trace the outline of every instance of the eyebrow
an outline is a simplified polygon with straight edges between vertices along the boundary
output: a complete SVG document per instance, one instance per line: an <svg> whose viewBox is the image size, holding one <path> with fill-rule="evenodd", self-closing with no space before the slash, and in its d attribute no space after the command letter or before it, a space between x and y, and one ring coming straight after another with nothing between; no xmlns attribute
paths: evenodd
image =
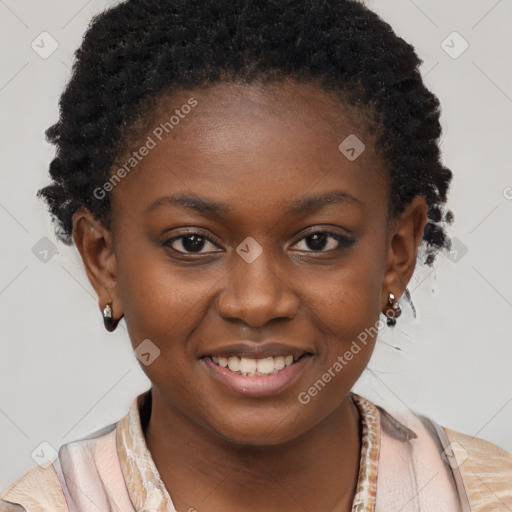
<svg viewBox="0 0 512 512"><path fill-rule="evenodd" d="M175 194L161 197L152 203L145 209L144 213L148 214L157 209L166 206L175 206L190 209L200 213L219 216L231 212L232 208L229 204L215 201L208 198L202 198L193 194ZM343 191L334 191L327 193L301 197L290 202L286 210L286 214L298 215L312 212L328 204L352 204L357 206L361 206L365 203L355 197Z"/></svg>
<svg viewBox="0 0 512 512"><path fill-rule="evenodd" d="M346 192L342 191L332 191L332 192L310 196L306 196L293 200L290 204L287 210L287 213L297 215L311 212L329 204L351 204L359 206L363 206L363 202L357 198Z"/></svg>

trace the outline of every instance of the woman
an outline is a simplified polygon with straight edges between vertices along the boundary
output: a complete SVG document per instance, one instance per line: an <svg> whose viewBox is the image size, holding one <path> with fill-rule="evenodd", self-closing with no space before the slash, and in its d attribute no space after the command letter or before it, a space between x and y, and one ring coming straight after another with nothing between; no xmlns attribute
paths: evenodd
<svg viewBox="0 0 512 512"><path fill-rule="evenodd" d="M511 509L512 457L495 445L448 429L413 413L396 416L351 391L370 359L384 315L390 328L399 320L400 303L422 250L422 264L432 265L438 251L450 247L443 225L454 217L444 209L452 173L439 160L439 101L422 83L416 52L375 14L354 0L241 2L128 0L95 17L77 53L73 76L60 101L60 120L46 132L59 151L50 168L52 183L40 191L57 223L57 234L64 243L77 245L109 332L124 317L135 352L153 386L135 399L122 420L60 449L58 457L28 471L1 493L0 511L176 510L181 511L454 511Z"/></svg>

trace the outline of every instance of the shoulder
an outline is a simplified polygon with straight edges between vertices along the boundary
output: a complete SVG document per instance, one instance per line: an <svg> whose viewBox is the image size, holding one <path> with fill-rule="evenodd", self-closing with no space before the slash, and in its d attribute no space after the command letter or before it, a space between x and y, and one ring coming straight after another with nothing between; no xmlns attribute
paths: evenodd
<svg viewBox="0 0 512 512"><path fill-rule="evenodd" d="M97 483L98 477L98 460L103 453L108 453L112 459L115 446L114 437L116 424L114 423L94 432L90 435L61 446L55 459L46 461L29 469L10 484L0 494L0 512L41 512L45 511L60 512L68 512L67 499L70 491L67 487L66 480L72 474L74 479L79 477L83 482L86 477L91 486Z"/></svg>
<svg viewBox="0 0 512 512"><path fill-rule="evenodd" d="M462 478L464 487L475 510L487 510L483 507L489 504L500 502L510 510L512 510L512 455L495 444L479 438L470 436L444 427L442 428L449 442L445 450L446 459L452 468L459 471Z"/></svg>
<svg viewBox="0 0 512 512"><path fill-rule="evenodd" d="M20 505L7 502L1 499L0 500L0 512L27 512L25 508Z"/></svg>
<svg viewBox="0 0 512 512"><path fill-rule="evenodd" d="M0 494L0 512L26 512L48 510L56 512L67 512L67 508L65 499L59 479L53 465L49 465L48 467L36 466L30 469L14 481L5 489Z"/></svg>
<svg viewBox="0 0 512 512"><path fill-rule="evenodd" d="M498 510L512 510L512 455L497 445L483 439L465 434L440 425L431 419L421 416L422 422L435 433L440 443L441 457L450 469L457 486L466 496L472 512L484 512Z"/></svg>
<svg viewBox="0 0 512 512"><path fill-rule="evenodd" d="M501 471L508 472L512 471L512 454L498 446L490 442L477 437L470 436L450 429L446 427L442 427L449 441L457 464L461 466L466 463L475 469L491 468L495 471Z"/></svg>
<svg viewBox="0 0 512 512"><path fill-rule="evenodd" d="M381 459L379 465L385 466L383 474L389 480L395 477L397 485L403 486L402 474L407 476L408 467L414 467L415 477L420 488L435 477L435 495L442 494L451 499L457 494L462 509L474 512L488 512L496 510L512 510L512 455L493 443L446 428L433 420L408 409L390 412L379 406L382 432ZM441 483L446 490L441 492ZM446 510L456 510L454 506ZM430 493L422 492L423 497Z"/></svg>

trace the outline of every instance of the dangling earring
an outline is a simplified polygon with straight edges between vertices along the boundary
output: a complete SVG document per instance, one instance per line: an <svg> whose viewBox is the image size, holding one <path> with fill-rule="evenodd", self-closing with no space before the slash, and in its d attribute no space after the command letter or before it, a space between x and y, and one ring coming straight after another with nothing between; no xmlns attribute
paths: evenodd
<svg viewBox="0 0 512 512"><path fill-rule="evenodd" d="M112 303L111 302L107 304L103 310L103 316L105 328L107 331L112 332L116 329L119 320L115 320L112 315L112 309L111 305Z"/></svg>
<svg viewBox="0 0 512 512"><path fill-rule="evenodd" d="M401 315L401 309L398 300L396 300L394 294L390 292L388 298L387 308L385 312L387 319L387 325L390 327L394 327L396 324L396 319Z"/></svg>

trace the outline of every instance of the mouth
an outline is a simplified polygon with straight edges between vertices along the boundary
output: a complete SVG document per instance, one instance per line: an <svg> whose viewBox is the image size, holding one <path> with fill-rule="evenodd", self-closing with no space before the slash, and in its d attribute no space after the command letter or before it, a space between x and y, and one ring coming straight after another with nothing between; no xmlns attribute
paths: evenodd
<svg viewBox="0 0 512 512"><path fill-rule="evenodd" d="M282 392L296 381L312 359L313 353L305 351L282 346L271 349L269 345L266 349L242 348L237 350L238 356L235 352L235 347L204 356L200 358L209 374L215 381L220 383L231 392L246 397L269 397Z"/></svg>
<svg viewBox="0 0 512 512"><path fill-rule="evenodd" d="M297 357L292 354L280 355L273 357L253 358L233 356L228 357L216 356L207 356L214 364L238 375L255 377L260 376L267 376L274 375L297 362L309 354L305 353Z"/></svg>

